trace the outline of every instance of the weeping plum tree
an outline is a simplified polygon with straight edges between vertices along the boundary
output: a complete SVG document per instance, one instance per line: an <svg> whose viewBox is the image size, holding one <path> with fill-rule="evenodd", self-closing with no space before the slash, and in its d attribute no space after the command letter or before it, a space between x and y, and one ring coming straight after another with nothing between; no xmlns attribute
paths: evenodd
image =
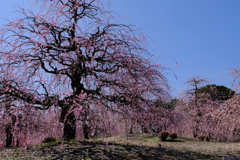
<svg viewBox="0 0 240 160"><path fill-rule="evenodd" d="M66 139L74 139L76 136L76 121L80 119L85 138L88 138L89 114L93 107L105 108L106 110L116 112L127 117L134 115L141 119L146 110L150 110L155 99L159 99L167 94L168 86L165 76L163 75L164 67L160 65L152 65L149 60L145 58L149 54L146 45L145 40L140 31L135 26L116 23L111 13L105 9L104 3L100 0L36 0L36 9L32 11L25 9L21 9L22 17L9 22L1 28L0 71L0 93L2 98L7 97L11 97L15 101L22 101L30 106L40 110L46 110L53 106L59 108L61 112L59 120L64 124L64 130L63 137Z"/></svg>

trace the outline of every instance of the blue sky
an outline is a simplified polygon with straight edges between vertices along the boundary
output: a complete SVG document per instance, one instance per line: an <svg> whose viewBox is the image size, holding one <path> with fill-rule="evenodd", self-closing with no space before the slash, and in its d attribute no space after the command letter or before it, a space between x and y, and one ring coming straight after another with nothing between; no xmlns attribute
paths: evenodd
<svg viewBox="0 0 240 160"><path fill-rule="evenodd" d="M119 16L125 17L131 23L139 27L149 38L150 45L155 58L161 60L158 62L171 68L178 78L177 81L173 75L168 75L171 87L175 88L173 95L175 95L188 88L184 84L189 77L196 76L201 76L210 80L213 84L224 85L231 88L231 76L222 77L230 72L228 70L239 66L240 54L240 0L112 0L111 4L115 12L117 12ZM179 65L178 67L171 58L160 56L163 55L168 55L174 58Z"/></svg>
<svg viewBox="0 0 240 160"><path fill-rule="evenodd" d="M126 18L128 22L137 26L148 36L148 41L150 45L150 52L155 56L152 58L154 62L163 64L170 68L169 75L167 75L170 85L174 88L173 95L175 96L188 87L184 84L189 77L196 76L201 76L212 81L213 84L224 85L231 88L231 76L222 77L230 72L228 70L239 66L240 54L240 0L110 0L110 6L112 10L118 14L118 16ZM28 4L28 0L8 0L1 2L0 10L0 18L10 18L17 9L16 3L27 6ZM177 80L173 75L173 72L178 78ZM4 22L0 19L0 25ZM180 65L176 66L176 61ZM170 55L168 57L162 55Z"/></svg>

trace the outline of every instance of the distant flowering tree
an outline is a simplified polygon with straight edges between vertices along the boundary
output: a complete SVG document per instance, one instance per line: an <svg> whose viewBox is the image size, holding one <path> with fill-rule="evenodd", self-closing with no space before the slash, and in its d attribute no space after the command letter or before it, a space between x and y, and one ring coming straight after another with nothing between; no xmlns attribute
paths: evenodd
<svg viewBox="0 0 240 160"><path fill-rule="evenodd" d="M196 99L198 95L198 93L197 95L199 89L205 84L209 82L209 80L207 80L207 79L200 76L192 76L194 77L190 77L187 81L186 83L189 87L190 88L186 91L186 95L187 94L191 96L194 96Z"/></svg>
<svg viewBox="0 0 240 160"><path fill-rule="evenodd" d="M189 78L186 83L187 84L189 85L189 89L185 92L185 97L188 97L188 102L187 100L185 104L180 105L177 109L184 110L184 113L188 122L188 126L192 126L189 128L191 128L193 135L194 138L196 138L201 130L200 125L200 123L203 117L203 113L204 115L208 109L207 103L205 103L206 99L207 101L209 97L204 93L200 93L199 90L203 85L209 82L207 79L199 76L194 76L190 78ZM209 110L211 108L210 106Z"/></svg>
<svg viewBox="0 0 240 160"><path fill-rule="evenodd" d="M183 116L178 122L172 129L181 135L181 136L192 137L192 136L196 138L200 135L206 135L210 140L227 141L239 141L240 130L239 125L239 114L238 110L239 110L240 99L239 94L234 94L236 92L226 87L212 84L210 85L205 85L208 81L204 78L198 77L191 77L187 82L190 87L180 98L180 102L173 110ZM233 81L236 83L239 76L239 69L234 69L230 74L234 77Z"/></svg>
<svg viewBox="0 0 240 160"><path fill-rule="evenodd" d="M239 118L240 110L240 96L238 95L234 95L233 97L227 100L222 103L221 104L219 108L211 113L211 121L208 121L208 123L213 131L213 138L219 141L232 141L239 142L240 138L240 116Z"/></svg>
<svg viewBox="0 0 240 160"><path fill-rule="evenodd" d="M0 42L1 47L0 52L0 94L2 99L8 97L13 101L21 101L38 110L47 110L51 107L57 107L62 111L59 119L64 125L63 137L66 139L74 139L76 136L76 121L80 119L85 138L88 138L91 112L94 107L102 107L109 111L114 111L129 118L134 112L134 116L138 115L137 119L142 119L143 114L151 108L155 99L160 99L167 93L168 87L167 81L163 73L165 68L160 65L153 65L145 57L148 53L144 38L137 28L131 25L120 24L114 23L114 18L111 13L104 9L104 3L100 0L36 0L36 6L40 7L38 11L30 11L22 8L22 17L9 22L9 23L1 28L2 32ZM19 102L18 106L22 106Z"/></svg>
<svg viewBox="0 0 240 160"><path fill-rule="evenodd" d="M35 144L41 140L41 135L42 135L46 134L46 130L49 125L44 124L45 121L49 123L49 119L43 119L47 117L43 113L39 112L34 108L30 106L24 106L22 103L22 106L18 105L18 103L10 101L11 100L5 101L4 102L2 97L0 104L0 111L1 109L0 118L0 127L1 125L0 131L2 136L0 137L0 141L2 142L5 147L20 146L26 144L27 142L26 140L28 136L35 138L34 141L31 141L31 144Z"/></svg>

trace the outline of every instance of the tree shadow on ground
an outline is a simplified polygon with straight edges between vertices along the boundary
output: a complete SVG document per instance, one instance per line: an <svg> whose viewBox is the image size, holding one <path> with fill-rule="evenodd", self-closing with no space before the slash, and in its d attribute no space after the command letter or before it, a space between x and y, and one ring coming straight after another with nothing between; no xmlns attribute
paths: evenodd
<svg viewBox="0 0 240 160"><path fill-rule="evenodd" d="M184 160L189 159L187 160L202 159L211 159L215 160L217 159L221 159L221 156L215 155L211 155L203 154L191 151L179 151L166 148L158 147L152 147L132 145L131 144L127 145L112 143L107 144L104 142L89 142L85 141L83 142L75 142L60 144L60 143L52 145L44 146L38 149L28 149L28 152L34 152L34 156L43 158L50 155L52 156L48 159L56 160L63 159L73 160L77 159L98 160L106 160L104 159L113 160L142 160L140 159L147 160L167 160L165 159L174 160Z"/></svg>

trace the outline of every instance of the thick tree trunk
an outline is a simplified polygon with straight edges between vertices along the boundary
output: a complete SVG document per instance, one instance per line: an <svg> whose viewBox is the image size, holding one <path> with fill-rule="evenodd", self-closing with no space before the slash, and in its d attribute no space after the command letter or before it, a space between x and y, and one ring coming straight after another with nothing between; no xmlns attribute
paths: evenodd
<svg viewBox="0 0 240 160"><path fill-rule="evenodd" d="M69 140L77 138L76 137L76 118L73 112L70 111L70 107L64 107L62 110L61 114L60 121L64 123L64 128L63 137L65 140Z"/></svg>
<svg viewBox="0 0 240 160"><path fill-rule="evenodd" d="M9 125L7 125L5 130L6 136L6 147L11 147L12 145L13 136L12 133L12 127L9 123Z"/></svg>
<svg viewBox="0 0 240 160"><path fill-rule="evenodd" d="M6 147L12 147L13 137L13 127L16 121L16 116L15 116L11 114L9 114L12 118L12 123L7 124L5 129L6 137Z"/></svg>
<svg viewBox="0 0 240 160"><path fill-rule="evenodd" d="M73 113L69 113L71 114L67 115L65 120L64 121L64 132L63 137L65 140L69 140L77 138L76 137L76 121L75 117Z"/></svg>
<svg viewBox="0 0 240 160"><path fill-rule="evenodd" d="M82 127L84 136L84 139L89 139L89 129L88 125L84 122Z"/></svg>

